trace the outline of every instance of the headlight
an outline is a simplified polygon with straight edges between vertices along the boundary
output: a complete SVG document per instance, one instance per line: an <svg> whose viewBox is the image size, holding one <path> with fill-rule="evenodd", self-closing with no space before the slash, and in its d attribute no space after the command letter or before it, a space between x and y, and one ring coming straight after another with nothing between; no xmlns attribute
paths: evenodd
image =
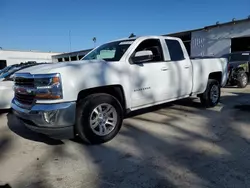
<svg viewBox="0 0 250 188"><path fill-rule="evenodd" d="M34 80L35 85L36 89L36 99L62 99L62 90L61 79L60 74L48 74L44 75L35 75Z"/></svg>

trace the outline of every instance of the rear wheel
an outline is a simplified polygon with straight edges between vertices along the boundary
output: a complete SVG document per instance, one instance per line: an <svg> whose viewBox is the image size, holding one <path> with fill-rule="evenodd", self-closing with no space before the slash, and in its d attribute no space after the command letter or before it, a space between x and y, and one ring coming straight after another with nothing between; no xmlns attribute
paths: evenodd
<svg viewBox="0 0 250 188"><path fill-rule="evenodd" d="M202 104L206 107L209 108L209 107L213 107L217 105L220 99L220 93L221 93L220 89L220 85L218 81L213 79L209 79L208 82L206 90L201 96L200 94L200 99Z"/></svg>
<svg viewBox="0 0 250 188"><path fill-rule="evenodd" d="M122 124L123 115L123 111L121 106L118 100L112 96L107 94L94 94L87 97L78 103L77 111L76 124L76 131L81 139L86 142L92 144L98 144L106 142L110 140L116 136L120 129Z"/></svg>
<svg viewBox="0 0 250 188"><path fill-rule="evenodd" d="M237 86L240 88L245 88L247 86L248 82L248 77L246 73L244 72L239 72L237 76Z"/></svg>

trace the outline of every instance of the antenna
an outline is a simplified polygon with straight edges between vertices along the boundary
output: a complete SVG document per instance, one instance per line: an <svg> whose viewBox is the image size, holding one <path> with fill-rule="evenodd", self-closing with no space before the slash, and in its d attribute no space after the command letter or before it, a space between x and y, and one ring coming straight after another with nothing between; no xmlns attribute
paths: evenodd
<svg viewBox="0 0 250 188"><path fill-rule="evenodd" d="M69 43L70 53L71 51L71 30L69 30Z"/></svg>

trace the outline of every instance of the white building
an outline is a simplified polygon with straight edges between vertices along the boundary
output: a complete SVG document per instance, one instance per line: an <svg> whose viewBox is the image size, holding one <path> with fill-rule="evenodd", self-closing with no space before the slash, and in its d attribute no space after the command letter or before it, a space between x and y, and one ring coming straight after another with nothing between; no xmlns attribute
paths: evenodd
<svg viewBox="0 0 250 188"><path fill-rule="evenodd" d="M63 53L55 55L52 56L52 60L54 63L59 62L63 62L67 61L65 62L72 61L77 61L81 59L83 57L89 52L93 49L85 49L87 50L76 51L67 53Z"/></svg>
<svg viewBox="0 0 250 188"><path fill-rule="evenodd" d="M30 51L26 51L10 50L0 49L0 69L5 68L3 67L8 66L14 64L18 64L22 62L34 61L39 62L52 62L52 56L55 55L59 54L60 53L46 52Z"/></svg>
<svg viewBox="0 0 250 188"><path fill-rule="evenodd" d="M232 52L243 51L250 51L250 16L248 19L238 20L233 19L231 22L223 23L221 24L217 22L215 25L208 26L199 29L188 31L178 33L170 34L170 36L175 36L181 38L184 42L187 49L189 53L192 57L201 56L221 56L228 53Z"/></svg>

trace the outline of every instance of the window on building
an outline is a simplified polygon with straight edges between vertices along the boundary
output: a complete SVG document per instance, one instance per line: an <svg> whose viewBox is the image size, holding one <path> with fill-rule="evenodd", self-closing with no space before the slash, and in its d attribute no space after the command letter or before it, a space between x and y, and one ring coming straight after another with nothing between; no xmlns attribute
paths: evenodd
<svg viewBox="0 0 250 188"><path fill-rule="evenodd" d="M169 53L170 55L171 61L179 61L184 59L184 56L183 51L179 42L180 41L175 40L167 39L165 41L167 46L168 46Z"/></svg>
<svg viewBox="0 0 250 188"><path fill-rule="evenodd" d="M65 61L69 61L69 57L65 57L64 60Z"/></svg>
<svg viewBox="0 0 250 188"><path fill-rule="evenodd" d="M62 62L64 60L62 58L58 58L58 62Z"/></svg>
<svg viewBox="0 0 250 188"><path fill-rule="evenodd" d="M71 56L71 61L77 61L77 56Z"/></svg>
<svg viewBox="0 0 250 188"><path fill-rule="evenodd" d="M7 61L5 60L0 60L0 70L6 67L7 65Z"/></svg>

